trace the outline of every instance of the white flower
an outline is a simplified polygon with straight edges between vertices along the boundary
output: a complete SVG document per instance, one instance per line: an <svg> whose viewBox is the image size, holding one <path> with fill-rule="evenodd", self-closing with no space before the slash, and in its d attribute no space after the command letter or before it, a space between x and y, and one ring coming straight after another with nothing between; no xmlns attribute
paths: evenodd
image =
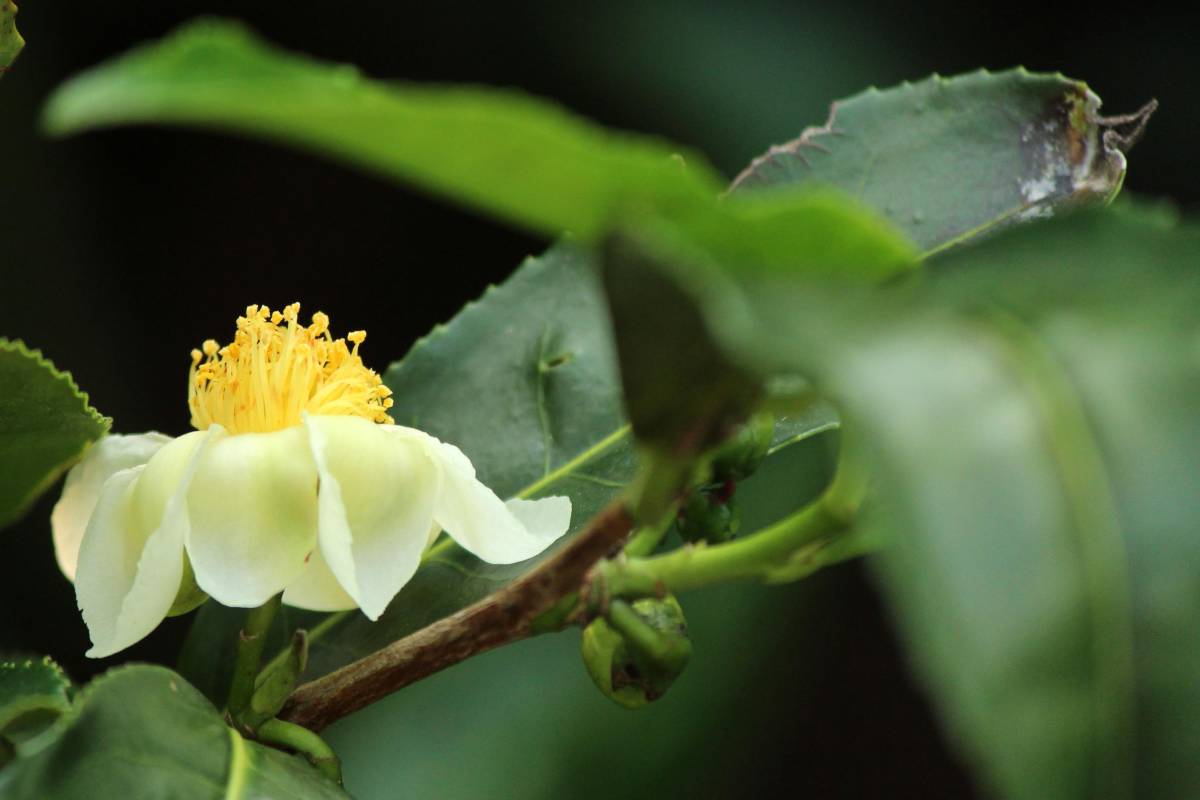
<svg viewBox="0 0 1200 800"><path fill-rule="evenodd" d="M195 431L173 439L154 433L132 436L111 435L96 443L69 475L51 518L57 556L63 572L75 582L78 601L94 645L87 655L100 658L125 648L149 634L168 614L191 610L207 594L226 606L257 607L282 591L284 603L321 612L359 607L373 621L414 574L426 549L443 529L469 552L490 563L514 563L535 556L566 532L572 511L568 497L502 501L476 478L473 466L461 450L415 429L394 425L386 414L389 392L357 356L363 333L350 334L354 349L328 335L328 319L319 313L308 328L296 324L296 305L274 314L252 305L238 322L238 337L225 349L205 342L206 363L194 352L189 397Z"/></svg>

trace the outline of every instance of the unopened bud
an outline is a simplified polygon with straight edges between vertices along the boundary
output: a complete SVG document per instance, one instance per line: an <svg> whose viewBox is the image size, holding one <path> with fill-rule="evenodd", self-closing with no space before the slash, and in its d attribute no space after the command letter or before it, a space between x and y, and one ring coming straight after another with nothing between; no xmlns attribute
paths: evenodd
<svg viewBox="0 0 1200 800"><path fill-rule="evenodd" d="M603 694L625 708L637 709L661 697L683 671L690 657L691 648L682 609L673 596L663 599L645 598L629 604L615 600L608 619L595 619L584 629L582 641L582 654L585 665L593 681Z"/></svg>

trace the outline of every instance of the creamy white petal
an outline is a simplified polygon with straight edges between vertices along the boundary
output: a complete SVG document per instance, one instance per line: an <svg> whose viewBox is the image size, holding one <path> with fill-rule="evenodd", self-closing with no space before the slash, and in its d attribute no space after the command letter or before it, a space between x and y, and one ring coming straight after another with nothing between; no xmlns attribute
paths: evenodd
<svg viewBox="0 0 1200 800"><path fill-rule="evenodd" d="M56 556L60 568L69 580L74 580L81 541L104 484L111 476L120 471L145 464L171 438L155 432L136 435L113 434L104 437L89 447L82 460L68 472L61 496L51 512L51 524Z"/></svg>
<svg viewBox="0 0 1200 800"><path fill-rule="evenodd" d="M358 604L346 592L338 582L318 547L312 552L307 565L301 575L284 590L282 601L291 606L308 610L325 612L340 611L356 608Z"/></svg>
<svg viewBox="0 0 1200 800"><path fill-rule="evenodd" d="M416 571L431 534L434 504L439 492L441 472L419 441L407 436L396 436L392 426L381 426L361 417L312 415L304 418L320 479L318 503L319 546L335 577L368 618L375 620Z"/></svg>
<svg viewBox="0 0 1200 800"><path fill-rule="evenodd" d="M490 563L505 564L523 561L542 552L565 533L569 525L571 505L568 497L553 497L530 501L520 500L505 504L492 490L476 479L473 464L458 448L414 429L395 426L394 430L423 444L431 457L442 463L442 488L434 509L434 520L467 551Z"/></svg>
<svg viewBox="0 0 1200 800"><path fill-rule="evenodd" d="M505 505L525 528L535 537L552 542L562 536L570 526L572 507L570 498L563 496L552 496L535 500L528 500L516 498L506 501Z"/></svg>
<svg viewBox="0 0 1200 800"><path fill-rule="evenodd" d="M186 543L198 586L221 604L236 607L258 607L299 578L316 543L316 500L317 474L302 426L266 433L248 433L226 436L205 449L188 495L190 526Z"/></svg>
<svg viewBox="0 0 1200 800"><path fill-rule="evenodd" d="M158 450L146 465L118 472L106 481L81 543L75 584L78 602L94 644L86 655L101 658L123 649L145 637L167 616L179 589L184 569L184 541L187 529L186 490L209 434L199 432L178 438Z"/></svg>

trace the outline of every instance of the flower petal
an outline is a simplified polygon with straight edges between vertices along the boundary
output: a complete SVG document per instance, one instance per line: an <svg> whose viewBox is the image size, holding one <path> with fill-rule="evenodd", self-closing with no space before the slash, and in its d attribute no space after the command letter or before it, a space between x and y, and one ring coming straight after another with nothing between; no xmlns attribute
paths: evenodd
<svg viewBox="0 0 1200 800"><path fill-rule="evenodd" d="M94 443L87 451L83 459L70 470L66 478L61 496L51 512L51 523L56 556L60 568L69 580L74 580L81 541L104 484L111 476L120 471L145 464L171 438L155 432L136 435L109 435Z"/></svg>
<svg viewBox="0 0 1200 800"><path fill-rule="evenodd" d="M190 525L186 545L199 587L222 604L235 607L258 607L300 577L316 541L316 498L317 474L301 426L271 432L230 435L212 443L202 457L188 495Z"/></svg>
<svg viewBox="0 0 1200 800"><path fill-rule="evenodd" d="M396 426L396 430L423 443L431 457L441 462L443 469L442 489L434 510L434 518L462 547L483 560L497 565L523 561L540 553L566 532L570 521L571 503L568 497L552 497L535 500L513 500L506 504L486 486L476 479L473 465L458 448L415 430Z"/></svg>
<svg viewBox="0 0 1200 800"><path fill-rule="evenodd" d="M570 498L563 496L551 496L535 500L528 500L516 498L508 500L505 504L521 524L535 537L552 542L562 536L570 526L572 507Z"/></svg>
<svg viewBox="0 0 1200 800"><path fill-rule="evenodd" d="M358 604L346 592L338 582L318 547L312 553L308 563L301 575L284 590L282 599L285 604L302 609L323 612L341 611L356 608Z"/></svg>
<svg viewBox="0 0 1200 800"><path fill-rule="evenodd" d="M117 652L145 637L167 616L179 590L184 568L184 544L187 528L186 490L209 434L198 432L178 438L158 450L146 465L116 472L104 485L80 546L76 579L77 598L94 645L86 655L99 658Z"/></svg>
<svg viewBox="0 0 1200 800"><path fill-rule="evenodd" d="M395 436L393 426L382 426L359 417L310 415L305 417L311 449L320 477L318 504L320 548L336 578L369 619L376 620L417 569L431 535L434 504L441 479L439 466L429 458L423 445L409 437Z"/></svg>

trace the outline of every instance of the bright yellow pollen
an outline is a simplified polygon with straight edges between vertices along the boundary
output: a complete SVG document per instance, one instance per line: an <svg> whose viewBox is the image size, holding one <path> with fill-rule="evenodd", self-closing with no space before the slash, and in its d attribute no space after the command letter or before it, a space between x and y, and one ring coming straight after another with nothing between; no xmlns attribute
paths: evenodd
<svg viewBox="0 0 1200 800"><path fill-rule="evenodd" d="M319 312L313 315L311 326L299 325L299 302L274 312L264 306L249 305L245 316L238 318L234 341L221 348L215 340L204 341L201 350L191 350L188 397L192 425L202 431L215 422L233 433L268 432L301 424L301 413L360 416L381 423L393 422L385 411L393 405L390 390L383 385L379 375L364 365L357 351L366 337L365 331L353 331L346 337L354 346L348 348L346 340L330 337L328 316Z"/></svg>

